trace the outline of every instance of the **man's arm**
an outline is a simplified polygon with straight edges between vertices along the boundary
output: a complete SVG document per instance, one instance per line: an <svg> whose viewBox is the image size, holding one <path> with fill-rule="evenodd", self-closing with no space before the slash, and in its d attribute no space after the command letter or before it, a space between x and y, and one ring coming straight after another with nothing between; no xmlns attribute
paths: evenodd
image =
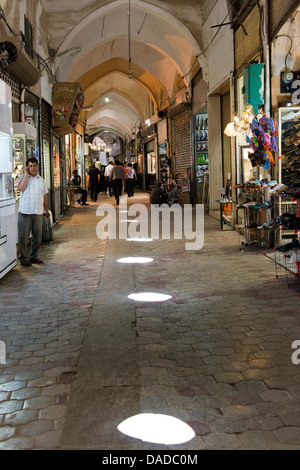
<svg viewBox="0 0 300 470"><path fill-rule="evenodd" d="M48 209L47 197L46 194L44 194L43 199L44 208L46 217L48 218L50 217L50 213Z"/></svg>
<svg viewBox="0 0 300 470"><path fill-rule="evenodd" d="M26 189L28 182L28 175L29 175L27 167L26 167L24 171L24 174L18 185L18 189L21 191L24 191Z"/></svg>

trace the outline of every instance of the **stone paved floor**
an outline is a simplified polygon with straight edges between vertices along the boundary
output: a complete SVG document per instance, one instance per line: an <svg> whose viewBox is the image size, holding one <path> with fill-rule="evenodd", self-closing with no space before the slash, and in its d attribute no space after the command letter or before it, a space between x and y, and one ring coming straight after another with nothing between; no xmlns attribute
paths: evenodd
<svg viewBox="0 0 300 470"><path fill-rule="evenodd" d="M205 219L205 245L199 252L185 251L185 240L159 240L143 243L118 240L100 241L96 235L96 209L100 202L112 202L107 196L101 196L97 204L69 209L54 230L55 239L51 244L42 246L40 253L46 263L28 268L18 266L0 282L0 339L6 343L7 360L5 365L0 365L0 449L101 449L109 450L132 449L156 450L249 449L300 449L300 366L292 365L292 342L300 339L300 299L296 292L287 288L283 280L275 278L274 262L259 252L240 252L240 238L236 232L219 230L219 223L207 215ZM165 413L189 423L196 433L194 440L182 445L165 447L126 437L117 430L117 425L126 418L141 412ZM129 293L145 291L171 294L172 299L164 303L135 302L127 298ZM146 265L123 265L116 262L120 256L150 256L155 260ZM147 203L145 195L139 194L129 202Z"/></svg>

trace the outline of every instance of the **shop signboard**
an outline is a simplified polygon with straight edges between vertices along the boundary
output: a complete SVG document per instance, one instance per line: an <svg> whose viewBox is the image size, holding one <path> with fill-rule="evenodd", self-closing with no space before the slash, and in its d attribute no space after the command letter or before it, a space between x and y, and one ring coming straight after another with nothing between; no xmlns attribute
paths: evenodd
<svg viewBox="0 0 300 470"><path fill-rule="evenodd" d="M72 132L75 128L78 122L79 115L84 103L84 96L81 87L79 83L65 82L58 82L53 85L52 95L53 107L53 126L58 134L62 136Z"/></svg>
<svg viewBox="0 0 300 470"><path fill-rule="evenodd" d="M182 181L182 191L185 192L189 192L191 191L191 187L190 180L189 178L183 178Z"/></svg>

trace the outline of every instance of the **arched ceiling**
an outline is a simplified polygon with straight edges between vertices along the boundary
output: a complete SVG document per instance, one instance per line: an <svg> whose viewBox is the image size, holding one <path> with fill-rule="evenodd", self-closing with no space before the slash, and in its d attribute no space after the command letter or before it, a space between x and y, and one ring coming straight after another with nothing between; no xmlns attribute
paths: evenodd
<svg viewBox="0 0 300 470"><path fill-rule="evenodd" d="M46 20L50 55L54 56L65 50L77 46L81 49L76 55L60 57L54 61L57 76L60 81L76 81L81 84L85 98L85 106L92 106L91 110L82 112L81 118L86 121L88 134L98 129L113 131L118 135L130 134L137 124L143 124L152 114L151 100L156 112L169 106L173 101L178 87L189 91L192 76L203 64L200 60L202 40L201 36L202 10L205 0L188 0L184 2L175 0L156 1L126 0L105 1L97 0L41 0L46 13ZM110 96L110 102L105 102L105 95Z"/></svg>

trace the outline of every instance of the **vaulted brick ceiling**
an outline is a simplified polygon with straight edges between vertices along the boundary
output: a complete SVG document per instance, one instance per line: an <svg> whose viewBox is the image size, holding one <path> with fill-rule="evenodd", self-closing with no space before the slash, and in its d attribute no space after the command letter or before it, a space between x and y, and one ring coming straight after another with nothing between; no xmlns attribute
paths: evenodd
<svg viewBox="0 0 300 470"><path fill-rule="evenodd" d="M81 83L85 96L85 105L93 105L92 109L86 112L88 131L92 134L96 129L109 130L115 129L116 134L124 135L129 133L137 123L143 123L148 116L152 100L157 110L165 108L172 102L178 83L184 89L190 85L192 76L201 66L201 61L198 57L202 50L202 14L204 5L214 4L215 0L208 2L204 0L156 0L152 1L134 0L118 0L114 1L92 0L42 0L46 13L46 21L50 56L79 45L81 51L73 56L60 57L55 63L58 78L62 81L77 81ZM110 102L104 101L107 95Z"/></svg>

